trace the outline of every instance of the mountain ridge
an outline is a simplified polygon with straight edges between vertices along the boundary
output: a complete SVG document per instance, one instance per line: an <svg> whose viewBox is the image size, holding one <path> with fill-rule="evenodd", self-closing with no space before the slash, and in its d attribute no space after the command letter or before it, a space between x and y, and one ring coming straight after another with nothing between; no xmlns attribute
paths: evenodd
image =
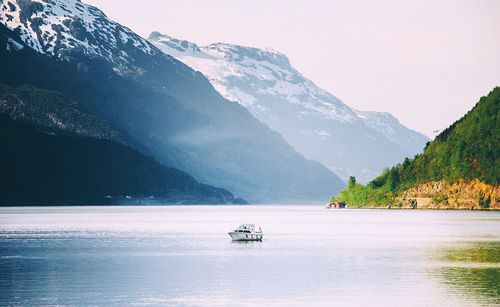
<svg viewBox="0 0 500 307"><path fill-rule="evenodd" d="M351 108L332 94L322 89L295 69L284 54L274 50L267 50L223 43L217 43L201 46L191 42L174 38L156 31L151 33L148 40L167 54L174 57L204 74L218 91L229 100L237 102L246 108L257 118L281 134L289 143L306 157L321 162L346 180L350 175L354 174L366 181L385 167L405 157L419 152L428 140L426 136L404 127L397 119L382 112L359 111ZM325 152L333 153L326 156ZM359 143L365 143L362 148Z"/></svg>
<svg viewBox="0 0 500 307"><path fill-rule="evenodd" d="M78 13L61 11L61 1L36 0L29 3L51 4L51 12L42 11L51 18L50 28L60 28L54 34L64 39L52 39L50 44L57 53L53 55L38 52L36 48L25 48L16 51L10 40L28 43L35 39L44 44L49 38L32 31L24 31L24 36L19 35L23 28L33 26L30 22L12 25L13 29L6 28L1 60L3 69L0 78L7 84L13 86L28 84L43 89L57 91L80 103L90 112L103 118L125 135L128 143L166 165L183 170L202 182L222 187L252 202L319 201L334 190L339 190L344 184L336 175L317 162L307 160L283 140L281 136L251 116L246 109L223 98L203 75L146 42L153 51L150 55L141 43L134 47L133 39L137 36L134 32L128 44L121 44L120 33L129 33L120 25L108 20L102 12L87 8L100 16L97 25L107 24L103 28L112 30L101 33L92 29L86 21L79 20ZM68 42L78 45L82 40L96 39L104 47L96 54L94 49L84 44L77 48L64 44ZM8 3L3 3L0 12L0 22L5 25L11 13ZM77 30L64 26L63 21L67 19L85 24ZM28 20L42 14L35 4L35 11L29 10L23 13ZM86 4L72 0L75 8ZM106 56L107 50L111 50L113 60ZM115 48L108 42L117 42L120 48ZM82 39L75 39L75 34Z"/></svg>
<svg viewBox="0 0 500 307"><path fill-rule="evenodd" d="M138 152L129 146L99 134L83 132L79 130L68 130L66 125L56 126L42 122L33 121L33 116L19 118L8 112L0 112L0 141L2 148L0 155L0 206L19 205L71 205L140 203L141 198L150 203L176 204L185 203L198 204L202 203L215 204L242 203L242 199L235 199L231 193L225 190L198 183L195 179L183 172L160 164L152 158ZM14 105L15 101L8 104L13 107L32 103L40 98L53 99L55 93L28 87L17 89L0 84L0 104L5 96L21 92L23 96L23 103ZM88 114L80 113L72 114L72 122L87 121ZM97 126L92 132L97 131L104 126ZM33 115L34 111L30 110L29 115ZM28 96L26 92L35 92ZM69 102L58 102L59 105Z"/></svg>

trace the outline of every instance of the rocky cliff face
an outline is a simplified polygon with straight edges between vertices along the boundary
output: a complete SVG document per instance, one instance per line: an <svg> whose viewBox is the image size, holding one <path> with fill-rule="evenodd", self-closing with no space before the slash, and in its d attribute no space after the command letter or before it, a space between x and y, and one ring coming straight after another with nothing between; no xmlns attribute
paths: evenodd
<svg viewBox="0 0 500 307"><path fill-rule="evenodd" d="M416 186L403 192L398 199L402 207L430 208L443 209L500 209L500 186L493 186L475 179L471 181L465 181L461 180L455 183L450 184L443 180L424 183Z"/></svg>

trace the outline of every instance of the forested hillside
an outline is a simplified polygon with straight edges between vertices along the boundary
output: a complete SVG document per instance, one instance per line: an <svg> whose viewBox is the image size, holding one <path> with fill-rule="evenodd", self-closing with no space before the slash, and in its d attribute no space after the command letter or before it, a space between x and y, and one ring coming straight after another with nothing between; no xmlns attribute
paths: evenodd
<svg viewBox="0 0 500 307"><path fill-rule="evenodd" d="M164 166L152 158L142 154L126 145L103 139L63 134L38 130L32 125L16 122L4 114L0 114L0 206L9 205L68 205L137 203L139 199L148 199L148 203L166 203L215 204L239 202L243 200L235 200L232 194L226 190L199 183L193 178L182 171Z"/></svg>
<svg viewBox="0 0 500 307"><path fill-rule="evenodd" d="M412 159L406 159L401 163L384 171L381 175L364 186L356 183L355 177L351 177L347 188L334 199L353 205L383 205L400 204L401 200L398 196L404 191L424 183L444 181L448 184L476 180L489 186L498 187L500 179L500 120L499 116L500 102L500 88L497 87L486 96L481 98L472 110L441 133L433 141L428 143L422 154L417 155ZM489 198L490 203L496 201ZM479 195L480 199L486 197Z"/></svg>

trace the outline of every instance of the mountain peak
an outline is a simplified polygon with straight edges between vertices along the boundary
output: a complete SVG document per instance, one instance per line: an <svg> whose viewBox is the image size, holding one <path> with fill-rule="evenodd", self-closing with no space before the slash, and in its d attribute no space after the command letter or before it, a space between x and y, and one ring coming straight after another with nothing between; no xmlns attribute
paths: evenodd
<svg viewBox="0 0 500 307"><path fill-rule="evenodd" d="M288 57L284 54L269 47L261 49L257 48L219 42L210 44L205 46L201 46L189 41L175 38L157 31L154 31L149 35L148 40L153 43L165 45L174 50L170 50L172 56L182 56L182 53L196 54L198 56L202 55L210 57L223 58L227 61L238 62L244 61L246 59L254 60L260 62L264 61L285 69L292 69Z"/></svg>
<svg viewBox="0 0 500 307"><path fill-rule="evenodd" d="M260 96L267 95L279 96L282 100L295 106L303 106L304 112L317 114L324 118L334 118L343 122L349 122L357 120L357 115L338 99L329 93L320 89L311 81L307 79L292 67L287 56L282 53L270 48L261 49L253 47L247 47L234 44L220 43L214 43L199 47L193 43L174 39L167 35L160 36L156 33L151 33L154 39L150 41L162 51L176 58L196 70L205 74L215 88L226 98L239 103L251 111L256 117L267 112L268 107L257 101L262 100ZM178 47L181 43L185 46L190 46L185 48ZM230 80L236 83L231 85Z"/></svg>
<svg viewBox="0 0 500 307"><path fill-rule="evenodd" d="M155 40L164 36L169 37L171 36L165 35L157 31L152 31L154 32L151 32L147 39L150 40Z"/></svg>
<svg viewBox="0 0 500 307"><path fill-rule="evenodd" d="M167 46L175 50L179 53L185 53L183 52L192 53L200 53L202 52L198 46L194 43L185 40L177 39L166 34L163 34L157 31L152 31L148 38L149 41L162 44Z"/></svg>
<svg viewBox="0 0 500 307"><path fill-rule="evenodd" d="M243 60L246 57L258 61L266 61L272 64L285 68L291 68L291 66L288 57L282 53L268 47L268 48L261 49L253 47L248 47L239 45L223 43L218 42L208 45L202 48L210 51L220 53L224 55L228 60L239 61Z"/></svg>
<svg viewBox="0 0 500 307"><path fill-rule="evenodd" d="M352 109L330 93L322 89L291 66L289 59L284 54L269 48L262 49L224 43L216 43L202 46L153 33L150 41L161 50L204 74L219 93L228 99L237 102L251 112L251 114L284 136L286 140L307 158L319 161L346 179L353 174L363 181L367 181L385 167L405 156L414 154L422 149L428 138L401 125L397 119L388 113L380 112L363 112ZM179 48L180 42L191 48ZM381 158L372 159L373 155ZM359 143L363 144L362 150Z"/></svg>
<svg viewBox="0 0 500 307"><path fill-rule="evenodd" d="M68 54L82 53L90 56L103 58L119 66L124 66L132 61L133 57L129 52L141 52L148 55L159 54L158 50L147 41L128 29L110 20L102 11L95 7L83 3L79 0L33 0L29 1L15 0L4 1L0 6L0 23L17 33L22 41L28 46L40 53L64 59Z"/></svg>

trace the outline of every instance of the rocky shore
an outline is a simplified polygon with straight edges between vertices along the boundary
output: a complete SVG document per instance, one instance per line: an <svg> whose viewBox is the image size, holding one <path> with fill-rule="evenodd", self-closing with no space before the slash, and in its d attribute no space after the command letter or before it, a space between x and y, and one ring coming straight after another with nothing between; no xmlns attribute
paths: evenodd
<svg viewBox="0 0 500 307"><path fill-rule="evenodd" d="M493 209L500 210L500 186L492 186L475 179L471 181L465 181L461 180L455 183L448 183L443 180L424 183L416 186L403 192L397 199L401 207L406 208L450 209Z"/></svg>
<svg viewBox="0 0 500 307"><path fill-rule="evenodd" d="M392 204L383 205L369 204L348 206L352 208L395 209L435 209L446 210L450 209L465 210L500 210L500 186L495 186L487 184L476 179L469 181L461 180L455 183L449 183L444 180L427 182L406 190L398 195ZM327 204L326 208L330 209L339 208L347 208L346 203L332 200Z"/></svg>

